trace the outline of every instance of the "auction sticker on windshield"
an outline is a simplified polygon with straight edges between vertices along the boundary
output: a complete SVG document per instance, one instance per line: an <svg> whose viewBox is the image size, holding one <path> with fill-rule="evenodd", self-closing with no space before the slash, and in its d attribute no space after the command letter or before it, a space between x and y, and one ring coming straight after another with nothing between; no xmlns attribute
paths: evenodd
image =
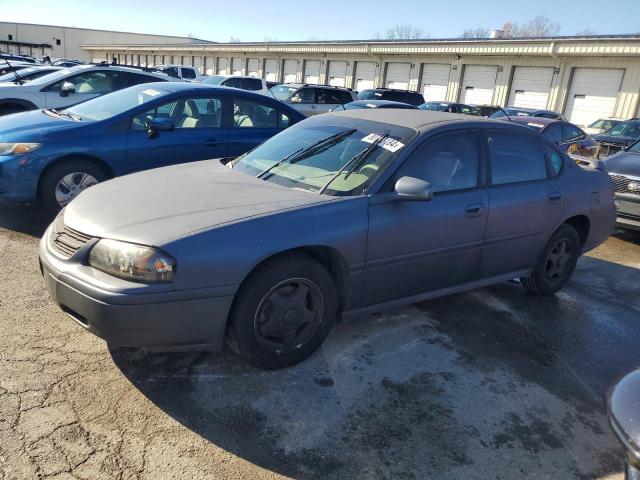
<svg viewBox="0 0 640 480"><path fill-rule="evenodd" d="M393 153L397 152L399 150L405 146L402 142L388 137L380 142L380 146L385 149ZM375 142L383 136L379 134L372 133L360 139L363 141L370 144Z"/></svg>
<svg viewBox="0 0 640 480"><path fill-rule="evenodd" d="M141 92L144 94L154 97L161 94L162 92L155 90L151 89L147 89Z"/></svg>

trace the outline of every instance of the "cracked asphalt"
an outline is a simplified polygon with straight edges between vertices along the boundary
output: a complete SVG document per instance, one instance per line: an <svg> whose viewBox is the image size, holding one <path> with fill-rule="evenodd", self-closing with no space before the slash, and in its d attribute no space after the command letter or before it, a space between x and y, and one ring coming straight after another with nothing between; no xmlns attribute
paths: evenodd
<svg viewBox="0 0 640 480"><path fill-rule="evenodd" d="M504 479L622 479L622 453L607 424L603 397L616 378L640 364L640 235L619 233L587 257L582 258L569 286L554 298L540 298L525 293L517 283L507 283L368 316L337 325L320 351L303 364L283 371L259 371L243 363L230 353L152 354L129 349L111 348L66 317L47 297L37 265L37 242L47 220L31 209L0 207L0 417L0 479L273 479L277 478Z"/></svg>

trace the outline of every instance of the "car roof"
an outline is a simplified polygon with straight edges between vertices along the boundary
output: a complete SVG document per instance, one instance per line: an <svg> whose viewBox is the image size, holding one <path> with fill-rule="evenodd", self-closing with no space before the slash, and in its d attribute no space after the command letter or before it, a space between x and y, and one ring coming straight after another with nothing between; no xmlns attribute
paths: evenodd
<svg viewBox="0 0 640 480"><path fill-rule="evenodd" d="M367 91L388 92L396 92L409 93L418 95L421 93L412 90L400 89L395 89L389 88L382 87L378 88L375 88L363 89L363 91Z"/></svg>
<svg viewBox="0 0 640 480"><path fill-rule="evenodd" d="M406 103L392 100L374 99L369 100L363 99L365 100L357 100L353 102L349 102L355 104L360 104L385 105L404 105L402 106L411 105Z"/></svg>
<svg viewBox="0 0 640 480"><path fill-rule="evenodd" d="M325 115L354 118L354 119L386 123L392 124L402 127L412 128L420 131L427 130L442 123L473 123L477 124L479 123L503 127L507 122L503 122L498 120L460 114L413 109L353 109L355 110L337 111L331 112Z"/></svg>

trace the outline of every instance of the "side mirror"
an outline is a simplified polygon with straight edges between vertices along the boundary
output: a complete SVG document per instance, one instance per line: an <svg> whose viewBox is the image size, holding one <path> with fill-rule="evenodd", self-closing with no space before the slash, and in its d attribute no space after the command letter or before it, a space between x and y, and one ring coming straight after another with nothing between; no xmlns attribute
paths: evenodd
<svg viewBox="0 0 640 480"><path fill-rule="evenodd" d="M296 95L297 96L295 96L291 98L291 103L298 103L298 104L302 102L302 98L301 97Z"/></svg>
<svg viewBox="0 0 640 480"><path fill-rule="evenodd" d="M173 120L168 118L154 117L145 121L147 129L149 138L155 138L160 131L171 131L175 129L175 124Z"/></svg>
<svg viewBox="0 0 640 480"><path fill-rule="evenodd" d="M426 181L412 177L406 176L398 180L395 185L395 192L399 200L414 201L428 201L432 200L433 196L432 188L430 183Z"/></svg>
<svg viewBox="0 0 640 480"><path fill-rule="evenodd" d="M626 450L626 478L630 480L640 479L640 424L638 420L640 413L640 369L627 375L614 386L609 395L607 404L609 420L614 432Z"/></svg>
<svg viewBox="0 0 640 480"><path fill-rule="evenodd" d="M75 86L73 83L69 82L64 82L61 87L60 90L60 95L61 97L65 97L69 95L71 93L75 93Z"/></svg>

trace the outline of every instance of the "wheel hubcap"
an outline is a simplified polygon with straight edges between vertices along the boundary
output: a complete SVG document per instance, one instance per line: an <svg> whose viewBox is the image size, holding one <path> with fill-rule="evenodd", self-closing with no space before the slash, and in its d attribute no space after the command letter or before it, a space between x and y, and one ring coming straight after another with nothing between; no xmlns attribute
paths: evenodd
<svg viewBox="0 0 640 480"><path fill-rule="evenodd" d="M566 272L569 265L569 262L572 256L572 248L570 242L566 240L560 240L551 251L547 260L546 267L546 277L550 282L555 283L561 280Z"/></svg>
<svg viewBox="0 0 640 480"><path fill-rule="evenodd" d="M257 340L261 347L270 352L280 354L294 352L314 337L322 321L324 309L324 299L318 286L308 279L294 278L281 282L268 291L261 300L255 315L254 328Z"/></svg>
<svg viewBox="0 0 640 480"><path fill-rule="evenodd" d="M86 189L98 183L95 177L90 174L83 172L75 172L66 175L60 179L55 188L55 197L59 206L64 207L79 194Z"/></svg>

